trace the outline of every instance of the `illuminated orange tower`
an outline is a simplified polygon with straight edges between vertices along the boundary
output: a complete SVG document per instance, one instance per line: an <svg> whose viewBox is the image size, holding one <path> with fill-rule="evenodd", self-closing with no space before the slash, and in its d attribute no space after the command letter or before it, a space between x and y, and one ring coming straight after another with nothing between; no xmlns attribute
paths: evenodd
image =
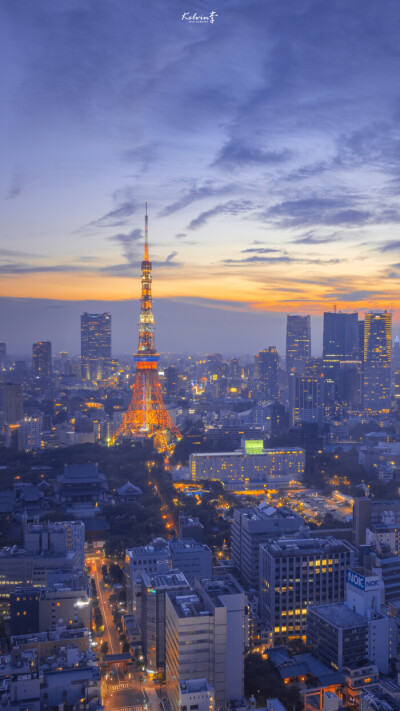
<svg viewBox="0 0 400 711"><path fill-rule="evenodd" d="M173 447L173 438L180 439L181 435L171 418L165 406L158 376L157 364L160 357L155 348L154 329L154 317L152 307L152 265L149 259L147 202L146 202L144 259L141 265L141 310L139 324L139 337L138 350L134 357L136 364L135 380L133 385L131 401L120 426L112 440L112 444L120 437L124 436L143 437L154 437L154 445L159 452L171 451Z"/></svg>

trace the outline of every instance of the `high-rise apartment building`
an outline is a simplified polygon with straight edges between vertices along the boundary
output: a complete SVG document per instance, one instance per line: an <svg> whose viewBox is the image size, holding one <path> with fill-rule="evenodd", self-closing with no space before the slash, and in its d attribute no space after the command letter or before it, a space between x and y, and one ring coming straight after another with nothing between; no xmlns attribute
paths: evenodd
<svg viewBox="0 0 400 711"><path fill-rule="evenodd" d="M275 346L269 346L267 349L260 351L256 357L256 369L258 377L262 384L264 390L267 396L272 399L278 397L279 393L278 375L279 359L279 355Z"/></svg>
<svg viewBox="0 0 400 711"><path fill-rule="evenodd" d="M86 312L81 315L81 367L82 377L86 380L101 380L109 377L112 371L111 340L111 314L106 312L102 314L90 314Z"/></svg>
<svg viewBox="0 0 400 711"><path fill-rule="evenodd" d="M364 410L372 414L377 413L389 412L390 408L391 384L391 370L392 318L390 312L372 312L365 315L364 328Z"/></svg>
<svg viewBox="0 0 400 711"><path fill-rule="evenodd" d="M1 394L1 409L3 412L4 423L11 425L16 424L23 418L23 393L21 384L7 382L2 384L0 392Z"/></svg>
<svg viewBox="0 0 400 711"><path fill-rule="evenodd" d="M47 341L34 343L32 347L32 368L34 377L47 377L52 375L52 353L51 342Z"/></svg>
<svg viewBox="0 0 400 711"><path fill-rule="evenodd" d="M323 387L323 379L320 377L303 376L292 373L289 378L289 399L290 421L291 427L301 423L322 423Z"/></svg>
<svg viewBox="0 0 400 711"><path fill-rule="evenodd" d="M186 593L167 593L166 600L166 689L171 711L179 711L180 682L188 680L205 680L215 688L215 708L227 708L230 702L242 702L243 694L245 633L247 624L247 600L243 590L237 581L230 574L196 582L195 589Z"/></svg>
<svg viewBox="0 0 400 711"><path fill-rule="evenodd" d="M287 315L286 346L286 370L288 374L291 372L300 373L304 372L306 362L311 356L311 339L310 316L291 315Z"/></svg>
<svg viewBox="0 0 400 711"><path fill-rule="evenodd" d="M323 604L344 601L345 573L353 561L353 553L348 544L330 537L318 539L288 539L282 538L260 546L260 615L266 622L270 628L274 645L287 643L291 639L305 636L307 611L309 605Z"/></svg>

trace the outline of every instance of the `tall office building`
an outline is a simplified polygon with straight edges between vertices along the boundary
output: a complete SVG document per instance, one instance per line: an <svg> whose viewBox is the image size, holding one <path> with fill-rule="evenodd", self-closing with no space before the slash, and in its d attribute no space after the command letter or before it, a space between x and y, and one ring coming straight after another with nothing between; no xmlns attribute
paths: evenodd
<svg viewBox="0 0 400 711"><path fill-rule="evenodd" d="M16 424L23 418L23 396L22 385L15 383L4 383L1 387L1 409L3 412L4 423L11 425Z"/></svg>
<svg viewBox="0 0 400 711"><path fill-rule="evenodd" d="M86 380L101 380L110 376L112 371L111 342L111 314L106 312L102 314L90 314L86 312L81 315L81 367L82 377Z"/></svg>
<svg viewBox="0 0 400 711"><path fill-rule="evenodd" d="M312 605L344 601L345 573L353 562L353 552L346 543L330 537L318 539L290 539L282 538L260 546L260 615L268 624L272 634L273 644L287 644L290 639L304 637L306 633L307 608Z"/></svg>
<svg viewBox="0 0 400 711"><path fill-rule="evenodd" d="M311 357L311 339L310 316L287 315L286 348L286 370L289 375L290 372L303 373L307 359Z"/></svg>
<svg viewBox="0 0 400 711"><path fill-rule="evenodd" d="M337 362L357 359L359 351L359 346L358 313L325 312L323 324L323 357L324 361L332 361Z"/></svg>
<svg viewBox="0 0 400 711"><path fill-rule="evenodd" d="M52 353L51 342L47 341L42 342L33 343L32 350L32 363L33 375L34 377L51 376L52 372Z"/></svg>
<svg viewBox="0 0 400 711"><path fill-rule="evenodd" d="M6 361L7 351L6 343L4 342L0 342L0 367L2 367Z"/></svg>
<svg viewBox="0 0 400 711"><path fill-rule="evenodd" d="M279 393L278 375L279 355L275 346L269 346L268 348L259 352L255 359L256 361L256 368L258 377L261 382L267 397L272 399L278 397Z"/></svg>
<svg viewBox="0 0 400 711"><path fill-rule="evenodd" d="M143 572L141 576L141 617L142 647L147 669L154 671L165 671L165 600L167 592L175 592L183 595L190 591L190 585L182 572L177 569L168 569L168 562L165 566L167 572L150 575Z"/></svg>
<svg viewBox="0 0 400 711"><path fill-rule="evenodd" d="M299 375L292 373L289 378L289 397L290 425L294 426L303 422L312 423L322 423L322 408L323 400L322 396L323 378L313 377Z"/></svg>
<svg viewBox="0 0 400 711"><path fill-rule="evenodd" d="M232 558L241 575L250 587L257 588L259 581L259 551L260 545L283 536L288 537L297 535L304 526L304 522L301 516L285 506L276 509L265 504L257 507L234 508L231 531L232 535Z"/></svg>
<svg viewBox="0 0 400 711"><path fill-rule="evenodd" d="M333 311L324 313L323 334L323 354L325 389L325 405L332 401L339 402L353 409L359 409L361 405L362 381L362 362L360 358L358 313L345 313Z"/></svg>
<svg viewBox="0 0 400 711"><path fill-rule="evenodd" d="M195 582L195 589L186 593L166 592L166 689L171 711L179 711L180 682L188 680L206 680L215 689L215 708L229 708L231 702L242 704L244 688L244 659L245 633L247 621L247 600L243 590L237 581L229 574Z"/></svg>
<svg viewBox="0 0 400 711"><path fill-rule="evenodd" d="M372 414L376 413L389 412L390 408L391 372L392 317L390 312L372 312L365 315L364 328L364 410Z"/></svg>
<svg viewBox="0 0 400 711"><path fill-rule="evenodd" d="M176 398L178 396L179 386L178 371L174 365L170 365L165 370L165 390L167 398L170 399Z"/></svg>

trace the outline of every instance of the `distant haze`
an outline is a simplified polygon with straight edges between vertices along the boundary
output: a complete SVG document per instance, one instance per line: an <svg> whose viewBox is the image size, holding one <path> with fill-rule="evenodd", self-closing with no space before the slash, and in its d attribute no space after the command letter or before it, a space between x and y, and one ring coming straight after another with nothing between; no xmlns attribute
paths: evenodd
<svg viewBox="0 0 400 711"><path fill-rule="evenodd" d="M254 354L269 345L276 345L281 355L285 353L286 318L284 314L261 311L233 310L223 304L198 301L159 299L154 304L156 324L156 346L160 352L195 353ZM8 355L30 355L32 343L38 340L51 340L54 355L62 349L74 354L80 354L80 315L85 311L96 313L108 311L112 314L112 342L113 354L128 354L134 352L137 346L137 326L140 305L138 300L114 301L70 301L35 299L1 298L0 303L0 341L6 341ZM322 345L322 317L312 317L312 354L320 354Z"/></svg>

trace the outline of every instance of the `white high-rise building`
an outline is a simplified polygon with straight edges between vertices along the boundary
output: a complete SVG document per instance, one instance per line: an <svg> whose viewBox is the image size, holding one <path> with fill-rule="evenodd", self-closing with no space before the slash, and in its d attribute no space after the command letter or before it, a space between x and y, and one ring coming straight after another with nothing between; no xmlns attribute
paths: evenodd
<svg viewBox="0 0 400 711"><path fill-rule="evenodd" d="M244 657L247 601L243 589L230 574L196 582L195 589L186 594L168 593L166 599L166 685L171 711L180 711L181 682L188 680L206 680L215 690L215 709L225 708L228 702L241 702L243 697Z"/></svg>

